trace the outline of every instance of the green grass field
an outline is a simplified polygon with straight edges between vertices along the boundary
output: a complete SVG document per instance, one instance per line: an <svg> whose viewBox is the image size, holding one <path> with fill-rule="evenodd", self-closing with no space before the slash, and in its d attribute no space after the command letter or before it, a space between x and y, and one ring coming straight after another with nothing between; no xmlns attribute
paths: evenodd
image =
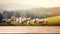
<svg viewBox="0 0 60 34"><path fill-rule="evenodd" d="M56 16L52 17L46 18L48 21L47 25L60 25L60 16Z"/></svg>
<svg viewBox="0 0 60 34"><path fill-rule="evenodd" d="M55 17L43 18L44 19L45 19L49 22L41 24L37 24L32 21L28 24L26 23L23 24L12 21L12 22L8 24L4 23L0 23L0 26L60 26L60 16L53 16Z"/></svg>

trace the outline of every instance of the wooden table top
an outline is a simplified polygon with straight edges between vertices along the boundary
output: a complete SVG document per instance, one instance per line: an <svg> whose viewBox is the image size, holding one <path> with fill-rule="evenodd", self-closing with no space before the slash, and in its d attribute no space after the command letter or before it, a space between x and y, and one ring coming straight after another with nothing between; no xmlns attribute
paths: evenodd
<svg viewBox="0 0 60 34"><path fill-rule="evenodd" d="M60 26L0 26L0 33L60 33Z"/></svg>

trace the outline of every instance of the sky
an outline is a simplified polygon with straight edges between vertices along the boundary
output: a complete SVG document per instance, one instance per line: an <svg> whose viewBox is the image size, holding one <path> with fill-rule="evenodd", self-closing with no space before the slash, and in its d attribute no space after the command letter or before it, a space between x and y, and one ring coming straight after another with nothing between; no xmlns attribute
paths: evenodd
<svg viewBox="0 0 60 34"><path fill-rule="evenodd" d="M0 0L0 9L6 9L10 10L15 9L26 9L38 7L43 7L47 8L54 7L60 7L60 0Z"/></svg>

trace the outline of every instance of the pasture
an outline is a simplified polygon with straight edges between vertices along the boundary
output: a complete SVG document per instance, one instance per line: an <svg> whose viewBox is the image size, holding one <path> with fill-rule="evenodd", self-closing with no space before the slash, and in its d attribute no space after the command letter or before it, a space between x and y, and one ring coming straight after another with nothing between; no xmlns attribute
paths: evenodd
<svg viewBox="0 0 60 34"><path fill-rule="evenodd" d="M12 21L9 23L3 23L5 22L0 23L0 26L60 26L60 16L55 16L53 17L43 18L43 20L41 19L40 18L37 22L31 19L32 20L24 22L22 23L21 21L21 23L13 21Z"/></svg>

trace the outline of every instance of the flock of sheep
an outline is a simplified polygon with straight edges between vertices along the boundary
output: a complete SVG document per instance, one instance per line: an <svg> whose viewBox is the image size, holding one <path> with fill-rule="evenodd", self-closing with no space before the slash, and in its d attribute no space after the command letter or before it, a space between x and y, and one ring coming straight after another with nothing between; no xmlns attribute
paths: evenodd
<svg viewBox="0 0 60 34"><path fill-rule="evenodd" d="M9 19L4 19L3 18L2 23L11 23L12 21L16 21L14 22L23 24L25 23L28 24L32 23L32 22L36 24L41 24L49 22L48 21L44 19L35 18L35 19L28 18L24 18L22 17L18 18L14 16L13 16Z"/></svg>

